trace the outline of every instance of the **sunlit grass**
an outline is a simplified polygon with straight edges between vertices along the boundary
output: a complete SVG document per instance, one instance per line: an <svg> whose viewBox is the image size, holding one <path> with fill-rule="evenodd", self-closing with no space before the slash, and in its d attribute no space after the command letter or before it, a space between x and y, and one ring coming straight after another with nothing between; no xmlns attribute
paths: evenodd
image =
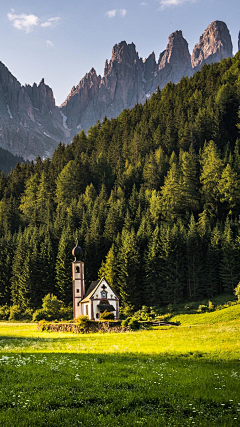
<svg viewBox="0 0 240 427"><path fill-rule="evenodd" d="M82 334L38 332L36 324L18 324L0 323L0 352L15 353L21 352L28 353L37 352L56 353L60 352L69 353L109 354L116 353L157 354L161 355L176 356L180 355L189 357L193 354L201 353L204 357L217 359L220 357L226 360L240 358L240 352L239 337L240 335L240 320L210 325L169 327L162 327L147 331L130 332L122 334L112 333L114 334Z"/></svg>
<svg viewBox="0 0 240 427"><path fill-rule="evenodd" d="M171 318L171 321L176 322L180 322L181 325L193 325L208 324L212 324L228 322L232 321L236 322L236 321L240 322L240 303L223 309L214 311L209 313L187 314L181 315L177 315Z"/></svg>
<svg viewBox="0 0 240 427"><path fill-rule="evenodd" d="M189 318L178 327L162 327L151 330L115 334L82 334L38 332L36 324L16 323L0 323L0 425L4 427L73 426L141 426L179 427L192 426L227 427L238 426L240 421L240 401L239 390L240 368L240 351L239 347L240 323L238 313L235 320L230 320L230 310L227 322L225 308L221 313L220 323L189 325Z"/></svg>

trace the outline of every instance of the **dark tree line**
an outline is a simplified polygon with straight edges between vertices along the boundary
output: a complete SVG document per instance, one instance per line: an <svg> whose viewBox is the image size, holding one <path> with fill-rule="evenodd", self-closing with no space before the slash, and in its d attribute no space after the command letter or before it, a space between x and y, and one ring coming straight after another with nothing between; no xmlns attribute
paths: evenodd
<svg viewBox="0 0 240 427"><path fill-rule="evenodd" d="M143 305L162 305L213 296L222 292L233 292L240 279L240 142L238 138L240 126L240 53L233 58L205 67L189 79L184 77L178 85L168 84L162 91L158 90L144 105L137 105L131 110L124 110L117 119L105 119L88 130L87 136L83 130L68 147L60 143L51 160L38 158L35 164L17 164L7 177L2 171L0 178L0 304L17 304L23 309L40 307L43 297L50 292L56 295L66 303L71 305L71 251L77 235L84 252L86 284L104 275L119 295L123 306L138 308Z"/></svg>

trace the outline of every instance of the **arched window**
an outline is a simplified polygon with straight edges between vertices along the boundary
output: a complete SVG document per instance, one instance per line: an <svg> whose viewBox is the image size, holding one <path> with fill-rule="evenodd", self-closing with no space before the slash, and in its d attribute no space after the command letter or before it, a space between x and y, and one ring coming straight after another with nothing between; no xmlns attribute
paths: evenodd
<svg viewBox="0 0 240 427"><path fill-rule="evenodd" d="M80 269L79 266L76 266L75 271L75 273L80 273Z"/></svg>

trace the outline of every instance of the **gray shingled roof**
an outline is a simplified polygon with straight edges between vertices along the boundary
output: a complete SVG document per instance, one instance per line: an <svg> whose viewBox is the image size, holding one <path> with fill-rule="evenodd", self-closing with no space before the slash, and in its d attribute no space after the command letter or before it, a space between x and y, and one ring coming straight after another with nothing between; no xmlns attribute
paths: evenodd
<svg viewBox="0 0 240 427"><path fill-rule="evenodd" d="M84 298L88 296L97 285L99 281L97 279L96 281L92 281L89 287L88 288L88 289L85 295L84 294Z"/></svg>

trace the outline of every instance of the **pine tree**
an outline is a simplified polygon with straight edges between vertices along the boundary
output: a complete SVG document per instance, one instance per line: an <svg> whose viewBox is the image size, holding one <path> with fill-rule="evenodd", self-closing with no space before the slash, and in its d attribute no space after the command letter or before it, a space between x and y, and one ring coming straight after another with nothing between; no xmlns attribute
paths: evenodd
<svg viewBox="0 0 240 427"><path fill-rule="evenodd" d="M206 278L207 286L205 286L205 293L207 296L212 298L222 291L220 275L221 249L221 237L222 239L221 231L218 224L214 229L211 234L211 238L206 256Z"/></svg>
<svg viewBox="0 0 240 427"><path fill-rule="evenodd" d="M197 168L196 155L193 149L191 148L188 153L186 152L183 153L181 166L183 178L182 179L183 202L183 206L186 211L192 212L196 212L199 207L199 192L198 194L199 185L197 177Z"/></svg>
<svg viewBox="0 0 240 427"><path fill-rule="evenodd" d="M117 255L116 246L113 244L110 249L106 257L105 262L102 262L101 268L99 270L98 276L99 280L103 277L106 279L114 291L118 294L119 290L117 286L116 278L117 274Z"/></svg>
<svg viewBox="0 0 240 427"><path fill-rule="evenodd" d="M58 176L56 183L56 201L58 205L63 205L70 204L71 200L77 197L81 189L79 184L80 182L80 170L79 166L76 161L71 160L67 164L62 170Z"/></svg>
<svg viewBox="0 0 240 427"><path fill-rule="evenodd" d="M224 232L222 238L222 257L220 267L220 274L223 285L224 292L232 293L235 289L236 285L239 281L239 272L237 258L238 253L236 250L236 244L231 227L231 223L228 219L225 224Z"/></svg>
<svg viewBox="0 0 240 427"><path fill-rule="evenodd" d="M217 216L218 212L219 192L219 182L221 178L223 167L223 163L218 152L216 144L212 140L209 143L205 145L202 155L201 162L202 166L202 170L200 180L202 187L201 191L203 196L204 208L208 210L211 215Z"/></svg>
<svg viewBox="0 0 240 427"><path fill-rule="evenodd" d="M72 297L72 287L71 268L71 264L73 260L71 253L74 239L71 231L68 225L67 227L63 229L60 240L59 239L58 251L56 261L56 265L55 269L56 275L56 290L57 296L67 304L71 303Z"/></svg>
<svg viewBox="0 0 240 427"><path fill-rule="evenodd" d="M116 279L117 287L119 291L120 296L123 307L129 307L134 306L137 310L141 305L141 290L138 286L139 259L139 255L137 247L135 234L134 230L130 231L123 229L121 236L121 245L119 249L117 257L118 261L118 273Z"/></svg>
<svg viewBox="0 0 240 427"><path fill-rule="evenodd" d="M0 278L0 305L10 304L11 291L10 286L11 286L10 282L12 270L12 258L14 251L14 246L13 237L8 230L7 234L0 238L0 273L1 271Z"/></svg>
<svg viewBox="0 0 240 427"><path fill-rule="evenodd" d="M240 212L240 181L238 175L232 168L228 163L222 173L221 178L218 183L218 187L220 198L220 202L226 205L226 209L228 214L238 216Z"/></svg>
<svg viewBox="0 0 240 427"><path fill-rule="evenodd" d="M161 196L160 205L161 213L164 218L169 220L173 220L177 218L181 213L183 209L183 201L182 178L178 165L174 161L164 181L164 185L161 189Z"/></svg>
<svg viewBox="0 0 240 427"><path fill-rule="evenodd" d="M37 193L39 185L39 178L38 174L34 174L27 180L26 184L26 188L22 197L21 198L21 202L19 208L20 210L23 214L23 218L26 223L34 225L37 224L38 214L37 197Z"/></svg>
<svg viewBox="0 0 240 427"><path fill-rule="evenodd" d="M186 238L186 245L187 243L186 250L187 248L186 255L187 277L187 295L191 300L195 300L198 296L203 296L203 292L201 292L199 284L200 279L201 275L200 273L202 268L202 258L200 241L199 236L197 230L197 226L193 216L193 214L190 219L189 227Z"/></svg>
<svg viewBox="0 0 240 427"><path fill-rule="evenodd" d="M148 306L157 305L162 305L163 301L162 295L164 287L164 282L162 276L163 262L161 256L161 250L160 231L157 225L151 237L144 259L144 267L146 277L144 281L144 287L146 294L146 303Z"/></svg>

